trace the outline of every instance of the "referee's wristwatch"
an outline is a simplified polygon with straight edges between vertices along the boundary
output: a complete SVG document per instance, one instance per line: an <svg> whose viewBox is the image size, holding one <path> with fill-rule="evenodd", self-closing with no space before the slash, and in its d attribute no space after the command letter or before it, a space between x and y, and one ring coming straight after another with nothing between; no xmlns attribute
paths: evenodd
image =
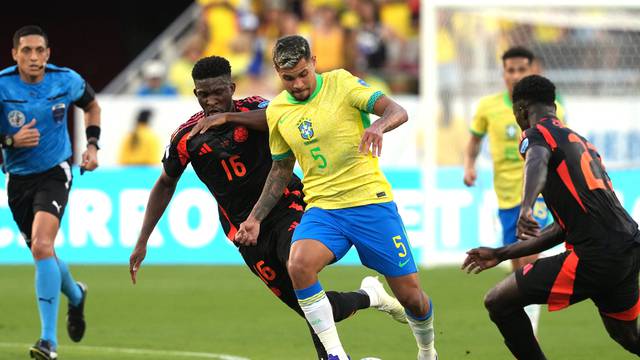
<svg viewBox="0 0 640 360"><path fill-rule="evenodd" d="M14 140L13 136L9 135L3 135L1 140L1 144L0 144L2 148L12 148L14 145Z"/></svg>
<svg viewBox="0 0 640 360"><path fill-rule="evenodd" d="M96 139L94 138L87 141L87 146L92 145L96 147L96 150L100 150L99 141Z"/></svg>

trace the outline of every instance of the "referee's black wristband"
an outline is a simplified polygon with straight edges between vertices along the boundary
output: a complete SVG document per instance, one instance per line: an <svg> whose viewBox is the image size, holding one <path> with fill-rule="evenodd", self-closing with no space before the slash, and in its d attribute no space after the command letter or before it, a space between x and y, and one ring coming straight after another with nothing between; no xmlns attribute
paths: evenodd
<svg viewBox="0 0 640 360"><path fill-rule="evenodd" d="M85 129L86 137L87 139L94 138L99 139L101 130L99 126L94 125L90 125Z"/></svg>

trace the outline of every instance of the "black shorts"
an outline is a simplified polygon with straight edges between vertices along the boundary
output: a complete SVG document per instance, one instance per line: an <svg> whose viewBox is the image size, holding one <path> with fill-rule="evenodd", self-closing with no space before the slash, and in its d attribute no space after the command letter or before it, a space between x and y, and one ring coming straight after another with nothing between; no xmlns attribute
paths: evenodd
<svg viewBox="0 0 640 360"><path fill-rule="evenodd" d="M25 175L18 175L12 174L8 175L7 194L8 192L8 201L13 217L28 245L30 245L32 225L34 218L34 214L39 211L44 211L52 214L61 220L67 203L72 181L70 162L66 161L44 172L35 174Z"/></svg>
<svg viewBox="0 0 640 360"><path fill-rule="evenodd" d="M638 284L640 265L640 246L636 246L625 254L611 258L603 257L599 259L580 259L576 252L571 250L554 256L543 258L516 271L516 278L519 290L530 303L547 304L549 311L560 310L590 297L601 313L610 317L627 321L636 319L640 312Z"/></svg>
<svg viewBox="0 0 640 360"><path fill-rule="evenodd" d="M260 278L273 293L282 301L302 316L304 316L299 306L286 266L288 259L293 231L301 219L303 212L290 209L285 210L273 210L282 212L273 220L262 224L256 246L240 246L239 250L244 260L253 273Z"/></svg>

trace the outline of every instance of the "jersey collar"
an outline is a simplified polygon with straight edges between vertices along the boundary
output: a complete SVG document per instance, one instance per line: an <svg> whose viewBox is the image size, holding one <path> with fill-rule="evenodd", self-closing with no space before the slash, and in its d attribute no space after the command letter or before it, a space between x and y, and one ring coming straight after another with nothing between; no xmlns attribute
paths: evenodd
<svg viewBox="0 0 640 360"><path fill-rule="evenodd" d="M503 98L504 102L509 108L513 108L513 104L512 101L509 96L509 92L507 91L506 90L503 94Z"/></svg>
<svg viewBox="0 0 640 360"><path fill-rule="evenodd" d="M296 99L288 92L286 93L288 102L292 104L305 104L309 102L314 99L321 89L323 84L323 79L321 75L316 73L315 75L316 77L316 85L314 90L312 94L306 99L302 101L300 101Z"/></svg>

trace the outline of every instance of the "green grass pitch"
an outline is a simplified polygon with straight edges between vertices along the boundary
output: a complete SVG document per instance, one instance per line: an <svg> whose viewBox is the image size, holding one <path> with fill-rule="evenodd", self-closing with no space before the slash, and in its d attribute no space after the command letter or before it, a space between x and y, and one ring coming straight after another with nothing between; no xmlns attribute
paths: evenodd
<svg viewBox="0 0 640 360"><path fill-rule="evenodd" d="M307 329L301 318L280 303L265 286L243 266L143 266L136 286L131 285L127 266L71 266L74 277L89 284L89 297L86 307L88 326L86 336L80 344L74 344L68 339L64 325L66 299L62 298L59 325L59 356L61 360L210 359L293 360L314 359L314 352ZM436 344L441 360L485 359L511 359L496 328L490 321L482 304L484 293L507 273L502 269L494 269L478 275L467 275L453 266L420 271L421 281L426 291L432 296L435 310ZM631 357L609 338L592 303L587 301L563 311L550 313L543 308L539 333L541 345L550 359L626 359ZM27 348L39 337L39 323L34 295L32 266L1 266L0 271L0 360L28 359ZM408 326L397 323L384 314L371 309L362 311L338 325L343 344L354 360L369 356L387 360L416 359L416 345ZM362 277L373 273L363 267L331 266L322 273L321 282L326 290L351 290L357 288Z"/></svg>

